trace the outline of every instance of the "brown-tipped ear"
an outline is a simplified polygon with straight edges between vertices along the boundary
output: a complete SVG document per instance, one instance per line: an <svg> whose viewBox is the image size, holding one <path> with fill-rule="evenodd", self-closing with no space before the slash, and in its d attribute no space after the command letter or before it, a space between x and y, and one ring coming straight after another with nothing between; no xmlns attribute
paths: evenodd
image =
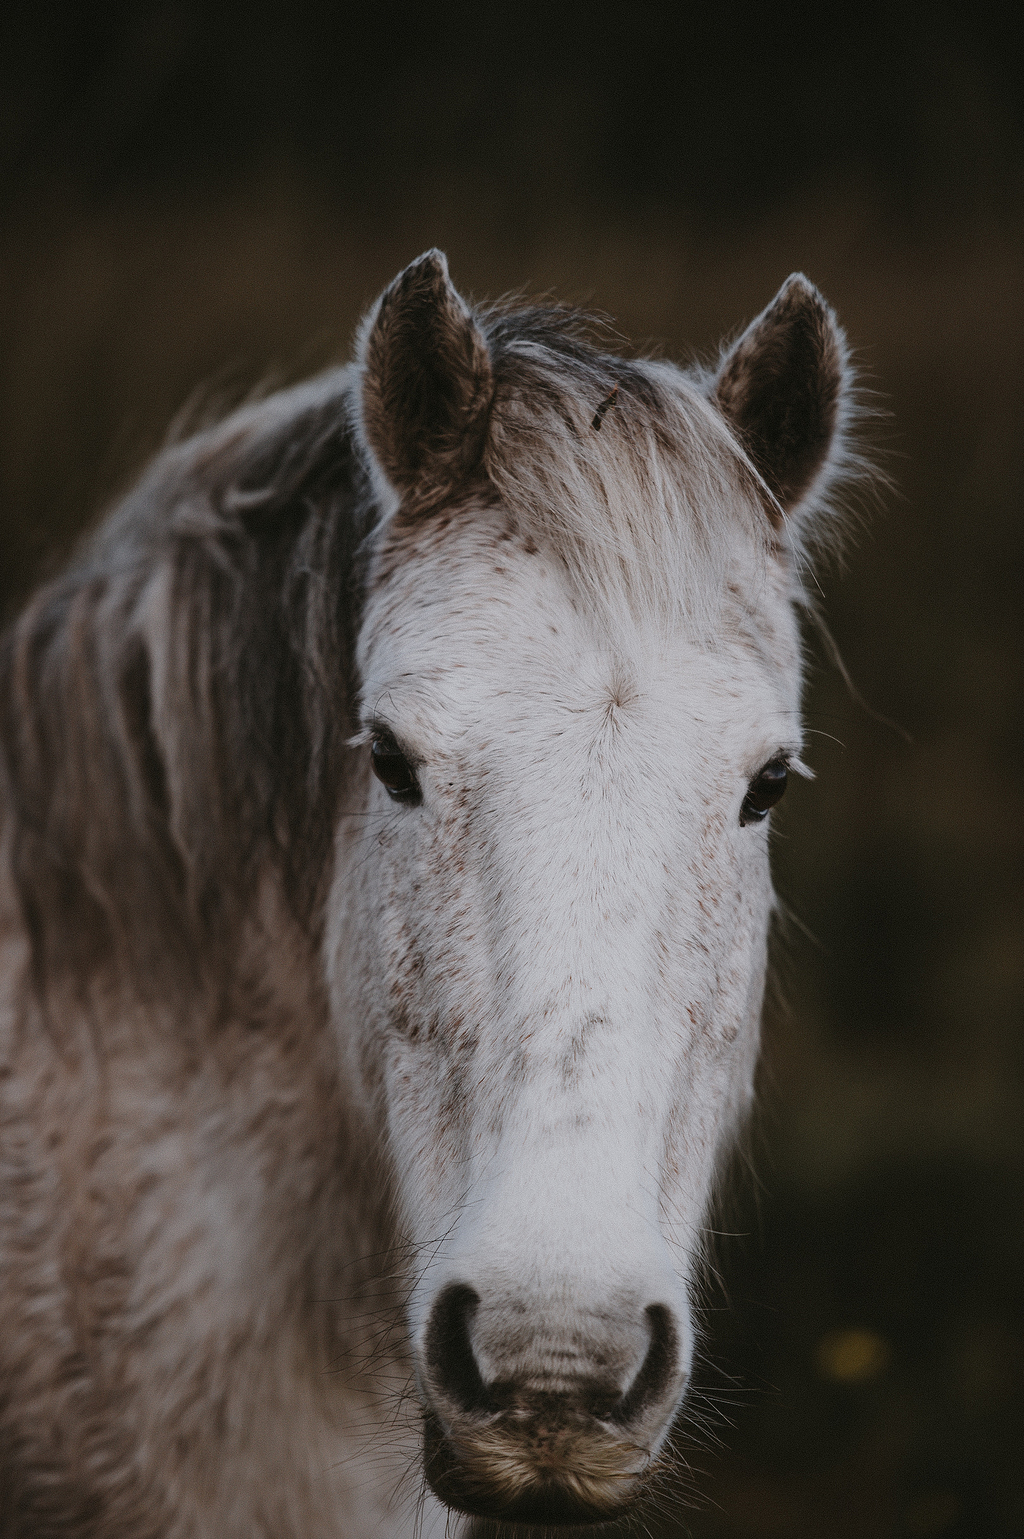
<svg viewBox="0 0 1024 1539"><path fill-rule="evenodd" d="M714 397L784 512L788 512L809 495L827 466L841 419L848 382L845 339L833 312L818 290L801 274L791 274L769 306L756 318L725 355L714 381Z"/></svg>
<svg viewBox="0 0 1024 1539"><path fill-rule="evenodd" d="M366 441L390 485L400 494L455 485L472 472L481 458L493 383L488 347L468 308L450 282L445 255L432 249L408 266L383 293L364 325L360 351L362 367L362 426Z"/></svg>

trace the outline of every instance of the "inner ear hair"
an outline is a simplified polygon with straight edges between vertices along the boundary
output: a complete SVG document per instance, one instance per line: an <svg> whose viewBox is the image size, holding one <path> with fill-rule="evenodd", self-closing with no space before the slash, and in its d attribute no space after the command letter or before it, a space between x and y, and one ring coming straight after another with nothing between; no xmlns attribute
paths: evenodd
<svg viewBox="0 0 1024 1539"><path fill-rule="evenodd" d="M362 428L366 443L391 486L400 494L452 486L465 479L480 461L494 387L488 346L469 309L450 281L444 254L432 249L408 266L385 291L368 318L360 340Z"/></svg>
<svg viewBox="0 0 1024 1539"><path fill-rule="evenodd" d="M825 469L840 425L841 410L850 385L845 337L831 308L811 281L799 273L790 276L767 308L753 322L725 354L714 380L715 400L784 513L794 508L812 492Z"/></svg>

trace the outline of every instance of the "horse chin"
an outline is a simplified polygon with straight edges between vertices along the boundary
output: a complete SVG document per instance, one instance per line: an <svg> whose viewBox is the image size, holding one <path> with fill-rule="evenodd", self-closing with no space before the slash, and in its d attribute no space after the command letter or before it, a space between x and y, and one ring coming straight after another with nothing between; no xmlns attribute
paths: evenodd
<svg viewBox="0 0 1024 1539"><path fill-rule="evenodd" d="M447 1431L433 1410L425 1413L424 1458L426 1478L436 1496L447 1506L467 1515L517 1524L552 1526L584 1526L605 1523L624 1514L637 1501L650 1460L645 1451L596 1419L549 1414L555 1407L540 1404L530 1413L518 1412L465 1421Z"/></svg>

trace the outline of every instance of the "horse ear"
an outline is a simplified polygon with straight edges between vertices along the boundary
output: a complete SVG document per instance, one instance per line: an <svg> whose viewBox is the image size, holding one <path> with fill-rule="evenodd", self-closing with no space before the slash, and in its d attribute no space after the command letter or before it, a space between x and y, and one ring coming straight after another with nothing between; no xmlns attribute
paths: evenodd
<svg viewBox="0 0 1024 1539"><path fill-rule="evenodd" d="M487 345L469 309L451 283L444 253L432 249L408 266L383 293L364 323L360 339L362 433L389 485L400 494L455 485L473 471L481 457L493 387L491 364Z"/></svg>
<svg viewBox="0 0 1024 1539"><path fill-rule="evenodd" d="M715 398L784 514L806 501L827 476L830 463L842 452L841 431L849 407L850 379L845 338L832 309L809 279L798 273L789 277L773 300L724 355L713 384Z"/></svg>

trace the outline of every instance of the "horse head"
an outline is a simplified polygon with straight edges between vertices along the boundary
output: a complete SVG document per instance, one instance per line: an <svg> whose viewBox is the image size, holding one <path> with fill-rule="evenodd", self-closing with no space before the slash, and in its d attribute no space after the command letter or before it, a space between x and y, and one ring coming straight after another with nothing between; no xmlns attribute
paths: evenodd
<svg viewBox="0 0 1024 1539"><path fill-rule="evenodd" d="M514 1521L592 1523L628 1507L656 1467L690 1377L695 1342L691 1298L717 1173L751 1102L773 898L769 866L770 811L801 764L799 609L807 551L846 459L851 390L844 341L831 310L808 280L796 275L709 371L602 352L573 313L551 308L474 311L452 287L443 256L431 251L394 280L364 323L352 396L359 443L383 514L370 540L358 658L359 766L340 823L326 942L334 1024L368 1131L382 1125L400 1225L413 1251L407 1323L425 1424L425 1475L452 1508Z"/></svg>

